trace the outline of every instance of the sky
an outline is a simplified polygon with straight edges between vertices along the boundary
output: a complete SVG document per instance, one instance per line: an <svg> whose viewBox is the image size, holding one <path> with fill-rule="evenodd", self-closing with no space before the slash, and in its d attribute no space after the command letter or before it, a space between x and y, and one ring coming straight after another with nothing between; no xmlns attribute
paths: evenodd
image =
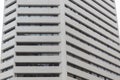
<svg viewBox="0 0 120 80"><path fill-rule="evenodd" d="M116 5L117 17L118 21L119 33L120 35L120 0L115 0Z"/></svg>
<svg viewBox="0 0 120 80"><path fill-rule="evenodd" d="M4 0L0 0L0 43L2 40L2 32L3 22L3 18L4 6ZM115 0L116 4L116 8L117 14L118 23L119 31L120 31L120 0ZM1 50L1 46L0 44L0 48ZM118 33L120 34L120 32Z"/></svg>

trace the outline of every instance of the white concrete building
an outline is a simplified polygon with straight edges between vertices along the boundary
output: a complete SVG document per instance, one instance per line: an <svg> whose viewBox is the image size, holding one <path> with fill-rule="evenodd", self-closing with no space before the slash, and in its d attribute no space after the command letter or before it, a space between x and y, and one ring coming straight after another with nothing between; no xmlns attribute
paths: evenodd
<svg viewBox="0 0 120 80"><path fill-rule="evenodd" d="M0 76L0 80L120 80L120 44L119 39L117 22L115 6L114 0L5 0L4 20L3 33L2 51L1 55Z"/></svg>

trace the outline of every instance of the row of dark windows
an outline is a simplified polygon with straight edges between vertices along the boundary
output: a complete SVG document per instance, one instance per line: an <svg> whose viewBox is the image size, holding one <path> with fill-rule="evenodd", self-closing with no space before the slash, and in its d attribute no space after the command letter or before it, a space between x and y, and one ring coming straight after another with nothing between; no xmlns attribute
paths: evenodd
<svg viewBox="0 0 120 80"><path fill-rule="evenodd" d="M79 66L71 63L69 62L66 64L71 67L79 70L87 73L91 75L95 76L99 78L103 78L101 79L105 78L103 79L107 80L105 79L109 80L113 80L109 78L96 73L86 69Z"/></svg>
<svg viewBox="0 0 120 80"><path fill-rule="evenodd" d="M114 58L118 60L120 60L119 58L115 56L110 54L110 53L100 49L94 46L91 47L95 47L93 48L97 49L101 51ZM71 25L67 25L70 26L70 27L74 29L74 27ZM76 29L75 30L79 31L80 30ZM73 19L72 17L71 19ZM68 15L68 17L69 17L69 16ZM68 24L68 23L67 22L67 24ZM73 27L71 27L71 26L72 26ZM88 44L88 43L87 42L87 44Z"/></svg>
<svg viewBox="0 0 120 80"><path fill-rule="evenodd" d="M31 52L16 52L16 56L59 56L59 52L33 52L35 53ZM15 56L12 55L10 56L5 58L0 61L3 63L13 58Z"/></svg>
<svg viewBox="0 0 120 80"><path fill-rule="evenodd" d="M114 2L114 0L109 0L112 2Z"/></svg>
<svg viewBox="0 0 120 80"><path fill-rule="evenodd" d="M115 14L111 11L109 10L105 7L100 4L95 0L91 0L101 7L113 15L116 16L116 14ZM105 1L103 0L102 0L103 2Z"/></svg>
<svg viewBox="0 0 120 80"><path fill-rule="evenodd" d="M14 48L14 45L13 45L9 47L7 47L7 48L2 50L3 54L4 53Z"/></svg>
<svg viewBox="0 0 120 80"><path fill-rule="evenodd" d="M3 39L3 43L5 43L9 41L14 39L15 37L16 36L12 36L8 38L4 40Z"/></svg>
<svg viewBox="0 0 120 80"><path fill-rule="evenodd" d="M15 0L10 3L6 5L5 6L6 9L16 4L16 0ZM16 9L14 9L10 11L6 13L5 12L5 17L6 17L14 13L15 11L16 13ZM9 20L4 23L4 25L7 25L11 23L17 19L15 18L13 18ZM10 30L4 32L5 34L13 30L14 28Z"/></svg>
<svg viewBox="0 0 120 80"><path fill-rule="evenodd" d="M35 53L31 52L16 52L16 55L19 56L59 56L59 52L33 52Z"/></svg>
<svg viewBox="0 0 120 80"><path fill-rule="evenodd" d="M55 44L55 46L60 44L58 43L43 43L45 44L41 43L18 43L16 44L20 46L23 45L50 45L54 46ZM14 48L14 45L11 46L6 48L2 50L2 53L4 53Z"/></svg>
<svg viewBox="0 0 120 80"><path fill-rule="evenodd" d="M70 23L66 23L67 26L71 27L71 28L76 30L81 33L97 41L110 48L114 50L119 53L120 51L107 44L106 44L103 42L99 40L88 34L87 33L80 30L76 28L72 25ZM72 18L71 16L67 14L65 15L73 20L73 16ZM98 34L101 36L103 35ZM93 31L96 32L98 31ZM84 26L86 26L85 24ZM90 28L90 30L91 30L91 29ZM108 38L107 37L107 39L108 39Z"/></svg>
<svg viewBox="0 0 120 80"><path fill-rule="evenodd" d="M88 9L85 8L81 5L80 5L74 1L72 0L68 0L77 6L81 8L90 14L94 16L109 26L114 29L117 30L117 28L113 26L113 25L108 22L95 14ZM111 19L110 20L112 21L116 23L117 23L117 22ZM86 16L85 15L85 17L86 17Z"/></svg>
<svg viewBox="0 0 120 80"><path fill-rule="evenodd" d="M67 9L69 9L74 12L86 19L88 20L99 27L106 31L112 35L118 38L119 36L105 28L105 27L93 20L89 18L83 14L72 8L66 4ZM105 23L106 24L111 27L115 29L115 27L113 26L109 23L104 20L104 22L103 19L101 19L101 18L97 16L98 17L95 16L97 18L101 20ZM92 13L93 17L94 16L93 13L92 12L88 11L90 12L87 11L89 10L86 9L82 7L82 9L84 9L84 10L91 14ZM73 1L71 0L69 0L70 2L80 7L80 5L79 5ZM116 28L116 29L117 29L118 28Z"/></svg>
<svg viewBox="0 0 120 80"><path fill-rule="evenodd" d="M22 36L22 35L25 36L32 36L30 35L39 36L52 36L59 35L59 33L17 33L17 35ZM44 26L58 26L58 24L53 24L55 23L51 24L47 23L49 24L31 24L27 23L30 24L27 26L31 25ZM14 37L14 36L11 37L3 41L3 43L5 43L15 38ZM3 53L7 51L8 51L13 48L13 46L11 47L4 50L3 49ZM15 29L15 27L10 29L9 30L7 33ZM39 45L37 44L27 44L30 45ZM54 44L50 44L53 45L58 45L56 44L52 43ZM18 43L18 45L23 45L19 43ZM27 24L26 22L25 26ZM25 45L27 45L26 43ZM24 25L24 24L23 23L23 25ZM6 32L5 31L5 33L6 33ZM41 44L40 43L40 45L41 45ZM47 45L47 44L46 43L46 45Z"/></svg>
<svg viewBox="0 0 120 80"><path fill-rule="evenodd" d="M54 43L50 42L17 42L16 44L19 46L51 46L49 45L54 46L58 46L60 44L57 42L52 42Z"/></svg>
<svg viewBox="0 0 120 80"><path fill-rule="evenodd" d="M3 32L5 34L6 34L14 30L15 30L15 26L12 27Z"/></svg>
<svg viewBox="0 0 120 80"><path fill-rule="evenodd" d="M86 10L88 12L97 18L105 23L112 28L116 30L119 30L114 26L110 24L112 23L110 23L105 20L104 20L98 16L93 13ZM117 24L117 21L111 20L112 21Z"/></svg>
<svg viewBox="0 0 120 80"><path fill-rule="evenodd" d="M2 73L10 70L13 69L13 66L8 66L10 67L7 67L3 69L1 69L1 71Z"/></svg>
<svg viewBox="0 0 120 80"><path fill-rule="evenodd" d="M31 27L30 26L34 27L32 26L37 27L42 27L45 26L43 27L48 26L52 26L50 27L55 26L57 26L61 23L59 22L51 22L53 23L47 22L38 22L40 23L34 22L18 22L17 25L17 27L22 26L26 26L29 27L27 26Z"/></svg>
<svg viewBox="0 0 120 80"><path fill-rule="evenodd" d="M53 66L59 66L59 63L16 63L16 66L50 66L48 67Z"/></svg>
<svg viewBox="0 0 120 80"><path fill-rule="evenodd" d="M98 49L98 48L93 46L87 42L84 41L70 34L66 34L73 38L87 45L99 50L100 51L104 52L105 54L106 52L100 49ZM120 68L120 66L119 66L116 64L112 63L109 61L105 60L101 58L98 59L102 60L103 60L103 61L108 63L112 65L113 66ZM72 44L72 46L74 46L79 49L77 50L81 49L79 47ZM109 56L114 57L113 55L107 53ZM91 54L94 54L92 53L91 53L88 51L87 54L88 52ZM70 46L70 43L69 44ZM95 55L93 55L93 56L94 56ZM116 59L117 59L117 58L116 57Z"/></svg>
<svg viewBox="0 0 120 80"><path fill-rule="evenodd" d="M14 29L15 31L15 26L12 27L3 32L4 35L9 34L9 32L13 31ZM9 41L14 39L15 37L16 36L12 36L2 41L4 43L5 43ZM6 25L16 20L16 18L13 18L13 19L9 21L6 23L4 24ZM8 51L13 48L13 47L14 46L10 47L2 51L4 52Z"/></svg>
<svg viewBox="0 0 120 80"><path fill-rule="evenodd" d="M9 20L4 23L4 27L7 27L5 26L15 21L17 19L15 17ZM6 17L16 12L16 9L15 8L9 11L10 12L5 13L5 17ZM13 26L2 33L4 34L4 35L14 30L15 30L15 26ZM5 6L6 9L16 4L16 0L13 1L6 5ZM9 41L14 39L15 36L12 36L8 38L4 40L3 39L3 43L5 43ZM13 48L13 46L8 48L4 50L3 49L3 53L7 51L8 51Z"/></svg>
<svg viewBox="0 0 120 80"><path fill-rule="evenodd" d="M109 48L118 52L119 54L120 52L120 51L111 46L112 45L107 44L104 42L100 40L95 37L92 36L84 31L81 30L76 28L69 23L66 23L66 25L72 29L76 30L77 31L90 38L102 44L103 45L104 45Z"/></svg>
<svg viewBox="0 0 120 80"><path fill-rule="evenodd" d="M41 25L50 26L54 26L60 24L58 23L45 23L47 24L41 23L18 23L18 27L19 25L23 26L28 25L32 25L36 26L34 25L39 26L43 26ZM58 14L47 14L43 15L31 14L32 15L28 14L30 15L24 14L20 14L17 16L25 16L23 17L28 16L28 17L35 16L39 16L44 17L42 16L49 17L58 17ZM7 25L11 23L17 19L15 18L13 18L9 20L4 23L4 25ZM5 15L5 16L9 16L11 14L17 10L13 10L12 13L11 12Z"/></svg>
<svg viewBox="0 0 120 80"><path fill-rule="evenodd" d="M13 55L11 56L10 56L1 60L2 63L6 62L7 61L8 61L14 57Z"/></svg>
<svg viewBox="0 0 120 80"><path fill-rule="evenodd" d="M111 19L110 16L109 16L103 12L95 7L94 5L89 4L87 1L84 0L82 0L85 3L97 11L104 15L105 17L107 17ZM114 15L112 14L114 16ZM103 1L103 0L102 1ZM105 1L105 0L104 0ZM104 8L103 8L104 9Z"/></svg>
<svg viewBox="0 0 120 80"><path fill-rule="evenodd" d="M91 36L85 32L81 30L76 28L68 23L65 24L72 29L76 30L77 31L90 38L95 40L96 41L100 43L113 50L114 50L119 53L120 51L118 50L117 50L111 46L107 44L106 44L103 42L97 39L92 36ZM119 57L118 60L120 60ZM89 44L89 43L88 42L88 44ZM105 51L104 50L104 52L105 52ZM116 57L115 58L116 60Z"/></svg>
<svg viewBox="0 0 120 80"><path fill-rule="evenodd" d="M29 25L34 26L57 26L60 24L54 23L53 24L51 23L46 24L40 23L34 23L32 24L30 23L31 24L27 23L23 24L25 23L22 24L22 23L19 24L18 22L18 27L19 25L21 26L25 25L23 26L31 26ZM46 6L45 4L45 6L41 6L37 5L38 6L30 5L31 6L25 5L26 6L22 5L20 6L19 4L19 7L30 7L28 8L35 7L44 7L57 8L58 6L59 5L55 6L57 5L52 5L50 6L51 5ZM40 35L38 36L43 35L50 35L54 36L55 35L59 35L55 33L56 34L50 33L52 34L22 34L25 35ZM9 12L4 15L7 16L8 16L16 11L16 9L12 10ZM3 41L3 43L5 43L15 38L14 37L14 36L11 37ZM13 19L6 22L5 21L5 25L6 25L16 20L14 17ZM5 34L10 32L11 31L15 29L15 27L10 29L9 29L3 33L5 33ZM14 1L14 2L8 5L7 7L11 6L11 5L16 3L16 1ZM12 48L11 46L10 48L3 50L3 52L5 52ZM50 14L55 17L56 16L58 16L58 14L53 15L55 14ZM19 14L19 16L26 16L23 14ZM19 34L17 35L23 35L21 34L17 33ZM29 15L27 16L31 16L33 15ZM38 16L40 15L36 15L34 16ZM48 16L50 15L45 15Z"/></svg>
<svg viewBox="0 0 120 80"><path fill-rule="evenodd" d="M114 22L117 23L117 21L113 19L109 16L102 12L98 9L92 5L91 5L88 3L84 2L84 0L82 0L84 3L92 8L97 11L105 17ZM86 9L74 1L73 0L69 0L74 3L78 6L86 10ZM94 12L93 14L95 15ZM89 10L88 12L90 12Z"/></svg>
<svg viewBox="0 0 120 80"><path fill-rule="evenodd" d="M18 14L18 17L58 17L60 15L58 14Z"/></svg>
<svg viewBox="0 0 120 80"><path fill-rule="evenodd" d="M40 27L45 26L58 26L60 24L58 23L17 23L17 26L42 26Z"/></svg>
<svg viewBox="0 0 120 80"><path fill-rule="evenodd" d="M99 48L99 46L94 45L89 42L88 42L77 37L69 33L66 34L76 39L77 40L82 42L94 48L107 54L110 56L114 56L116 60L116 57L107 51L103 50L104 49ZM118 57L117 56L117 58L118 58Z"/></svg>
<svg viewBox="0 0 120 80"><path fill-rule="evenodd" d="M67 75L68 76L78 80L89 80L84 78L83 78L73 74L68 72Z"/></svg>
<svg viewBox="0 0 120 80"><path fill-rule="evenodd" d="M4 23L4 25L7 25L16 20L16 18L13 18L9 20Z"/></svg>
<svg viewBox="0 0 120 80"><path fill-rule="evenodd" d="M58 36L59 34L59 32L54 32L56 33L17 33L18 36ZM16 36L12 36L8 38L4 40L3 39L3 43L5 43L9 41L14 39L15 37ZM4 32L4 35L16 29L14 28L16 27L13 27ZM45 27L46 25L49 26L54 26L52 25L47 25L46 23ZM40 24L40 26L41 26L41 25Z"/></svg>
<svg viewBox="0 0 120 80"><path fill-rule="evenodd" d="M120 76L120 74L108 69L103 67L100 65L96 64L92 62L82 58L68 51L67 50L67 55L68 55L74 58L86 63L98 68L99 69L101 69L107 72L114 74L118 76Z"/></svg>
<svg viewBox="0 0 120 80"><path fill-rule="evenodd" d="M58 8L60 6L58 5L18 5L18 8Z"/></svg>
<svg viewBox="0 0 120 80"><path fill-rule="evenodd" d="M59 77L61 75L58 73L16 73L15 76L18 77Z"/></svg>
<svg viewBox="0 0 120 80"><path fill-rule="evenodd" d="M18 36L58 36L60 34L58 33L17 33Z"/></svg>
<svg viewBox="0 0 120 80"><path fill-rule="evenodd" d="M5 6L5 8L9 8L10 7L16 3L16 0L13 1Z"/></svg>
<svg viewBox="0 0 120 80"><path fill-rule="evenodd" d="M12 76L10 76L8 77L0 80L9 80L14 77Z"/></svg>
<svg viewBox="0 0 120 80"><path fill-rule="evenodd" d="M65 15L78 23L83 25L93 31L99 34L100 35L101 35L107 39L108 39L114 43L118 45L119 45L119 43L105 35L105 34L99 32L92 28L88 25L84 23L79 20L76 19L70 15L66 13ZM70 6L69 9L71 10ZM68 7L68 6L67 5L67 7ZM97 24L97 26L98 26L98 25Z"/></svg>
<svg viewBox="0 0 120 80"><path fill-rule="evenodd" d="M6 17L14 13L15 11L16 13L16 9L14 9L12 10L7 13L5 13L5 17Z"/></svg>
<svg viewBox="0 0 120 80"><path fill-rule="evenodd" d="M81 47L79 47L67 42L67 45L72 47L85 53L98 59L102 61L106 62L106 63L111 65L113 66L116 65L112 63L98 56L97 56L94 54L90 52L80 48ZM82 60L87 63L91 63L95 66L110 72L111 73L118 75L120 75L120 74L106 68L105 68L98 64L96 64L92 62L88 61L84 59L80 59ZM73 56L79 59L81 58L80 57L73 55L71 56ZM69 54L70 56L70 51Z"/></svg>
<svg viewBox="0 0 120 80"><path fill-rule="evenodd" d="M112 8L115 9L115 7L110 4L105 0L102 0L102 1ZM115 1L113 0L109 0L113 2Z"/></svg>

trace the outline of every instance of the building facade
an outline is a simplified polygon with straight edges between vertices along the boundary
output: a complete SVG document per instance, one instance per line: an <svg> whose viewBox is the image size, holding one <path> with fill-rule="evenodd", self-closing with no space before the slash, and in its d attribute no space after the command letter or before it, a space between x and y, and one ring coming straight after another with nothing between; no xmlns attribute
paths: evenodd
<svg viewBox="0 0 120 80"><path fill-rule="evenodd" d="M118 29L117 22L115 6L114 0L5 0L4 21L3 32L2 47L0 71L0 80L120 80L120 46Z"/></svg>

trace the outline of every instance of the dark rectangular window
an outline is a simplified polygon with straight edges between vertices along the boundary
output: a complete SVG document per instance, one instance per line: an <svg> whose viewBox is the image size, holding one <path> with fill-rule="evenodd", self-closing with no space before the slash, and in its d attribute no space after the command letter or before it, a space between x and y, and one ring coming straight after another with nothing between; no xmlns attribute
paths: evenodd
<svg viewBox="0 0 120 80"><path fill-rule="evenodd" d="M16 66L59 66L59 63L16 63Z"/></svg>
<svg viewBox="0 0 120 80"><path fill-rule="evenodd" d="M18 77L59 77L59 74L57 73L48 73L50 74L46 73L42 73L44 74L40 73L42 74L38 73L16 73L15 76Z"/></svg>

